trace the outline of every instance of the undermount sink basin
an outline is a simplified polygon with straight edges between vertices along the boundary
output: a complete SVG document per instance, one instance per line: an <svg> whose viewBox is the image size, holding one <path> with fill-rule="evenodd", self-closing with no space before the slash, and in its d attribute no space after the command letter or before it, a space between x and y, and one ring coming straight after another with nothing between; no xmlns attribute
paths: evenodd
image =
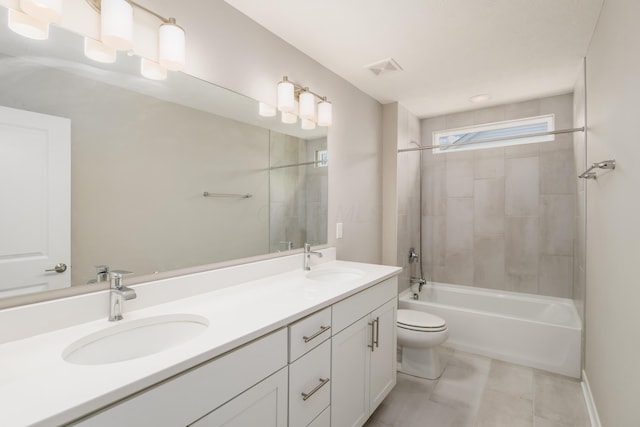
<svg viewBox="0 0 640 427"><path fill-rule="evenodd" d="M86 336L74 342L64 350L62 355L64 360L71 363L83 365L94 365L105 364L129 360L157 353L184 343L196 337L205 331L208 326L208 320L200 316L188 314L173 314L150 317L121 323Z"/></svg>
<svg viewBox="0 0 640 427"><path fill-rule="evenodd" d="M313 270L305 274L308 279L326 282L333 282L335 283L348 281L358 279L364 276L364 274L361 270L345 268L329 268L323 269Z"/></svg>

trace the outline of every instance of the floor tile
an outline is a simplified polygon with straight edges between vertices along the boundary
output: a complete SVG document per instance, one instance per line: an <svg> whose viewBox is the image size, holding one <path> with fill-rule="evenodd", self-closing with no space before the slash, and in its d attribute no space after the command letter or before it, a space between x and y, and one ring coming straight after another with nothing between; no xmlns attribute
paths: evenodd
<svg viewBox="0 0 640 427"><path fill-rule="evenodd" d="M480 427L533 427L533 401L530 399L524 399L519 396L489 389L485 389L480 408L477 415L475 427Z"/></svg>
<svg viewBox="0 0 640 427"><path fill-rule="evenodd" d="M501 361L493 360L487 383L487 389L499 391L530 400L533 399L533 370L530 368Z"/></svg>
<svg viewBox="0 0 640 427"><path fill-rule="evenodd" d="M585 404L581 388L580 383L575 380L557 375L535 372L534 375L534 412L536 416L552 421L560 422L573 426L588 426L589 422Z"/></svg>
<svg viewBox="0 0 640 427"><path fill-rule="evenodd" d="M461 409L476 411L479 406L483 390L486 384L491 364L491 359L466 353L458 352L454 352L449 361L444 372L431 395L429 399L435 402L457 407Z"/></svg>

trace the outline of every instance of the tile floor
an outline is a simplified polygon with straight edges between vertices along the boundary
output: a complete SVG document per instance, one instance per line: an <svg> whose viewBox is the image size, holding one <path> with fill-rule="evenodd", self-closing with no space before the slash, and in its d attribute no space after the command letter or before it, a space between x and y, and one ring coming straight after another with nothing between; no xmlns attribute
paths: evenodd
<svg viewBox="0 0 640 427"><path fill-rule="evenodd" d="M399 373L396 387L372 415L364 427L542 427L589 427L590 424L579 381L573 379L464 352L443 349L443 356L447 359L445 371L439 380L426 380Z"/></svg>

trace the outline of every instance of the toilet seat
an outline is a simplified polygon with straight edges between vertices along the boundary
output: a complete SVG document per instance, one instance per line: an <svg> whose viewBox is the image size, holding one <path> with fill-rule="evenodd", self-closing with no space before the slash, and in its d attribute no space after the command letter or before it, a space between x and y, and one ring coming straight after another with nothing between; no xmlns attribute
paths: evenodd
<svg viewBox="0 0 640 427"><path fill-rule="evenodd" d="M402 329L419 332L439 332L447 329L446 322L441 318L435 315L415 310L399 309L397 312L397 326Z"/></svg>

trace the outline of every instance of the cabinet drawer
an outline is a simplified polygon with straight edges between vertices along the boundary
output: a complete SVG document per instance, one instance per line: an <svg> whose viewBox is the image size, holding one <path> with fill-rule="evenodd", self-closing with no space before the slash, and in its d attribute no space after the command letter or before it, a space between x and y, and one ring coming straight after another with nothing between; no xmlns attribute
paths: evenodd
<svg viewBox="0 0 640 427"><path fill-rule="evenodd" d="M290 365L289 370L289 426L306 426L324 410L330 403L331 350L331 340L325 342Z"/></svg>
<svg viewBox="0 0 640 427"><path fill-rule="evenodd" d="M326 408L321 414L308 425L308 427L330 427L331 418L330 417L330 408Z"/></svg>
<svg viewBox="0 0 640 427"><path fill-rule="evenodd" d="M289 326L289 362L293 362L301 356L319 345L331 336L330 327L331 329L331 306L304 318Z"/></svg>
<svg viewBox="0 0 640 427"><path fill-rule="evenodd" d="M365 316L391 299L397 297L397 277L393 277L388 279L335 304L333 307L332 318L332 335L334 335L355 322L359 319Z"/></svg>

